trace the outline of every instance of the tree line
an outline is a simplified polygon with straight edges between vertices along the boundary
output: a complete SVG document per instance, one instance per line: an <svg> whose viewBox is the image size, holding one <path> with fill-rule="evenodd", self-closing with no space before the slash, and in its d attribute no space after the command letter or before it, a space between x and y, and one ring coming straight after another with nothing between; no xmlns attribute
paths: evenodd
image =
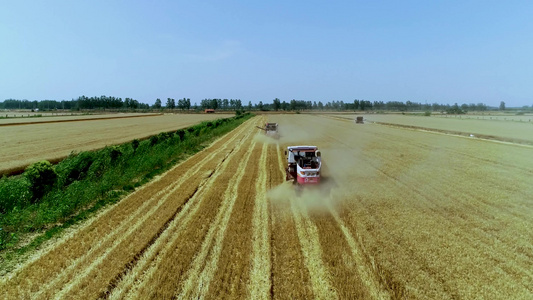
<svg viewBox="0 0 533 300"><path fill-rule="evenodd" d="M456 102L455 105L435 103L431 104L408 101L404 102L398 101L374 101L354 99L353 102L335 101L324 102L318 101L292 100L288 102L275 98L271 104L265 104L261 101L253 107L257 110L272 110L276 111L280 110L287 111L315 110L338 111L373 111L377 110L392 111L448 111L452 110L457 112L462 111L485 111L491 108L485 104L481 103L463 104L459 106Z"/></svg>
<svg viewBox="0 0 533 300"><path fill-rule="evenodd" d="M7 99L0 103L0 109L24 109L55 110L59 109L68 110L93 109L149 109L150 105L143 103L131 98L126 98L124 99L105 95L103 96L97 96L93 97L81 96L76 99L59 101L55 100L43 100L39 101L35 100L33 101L25 100Z"/></svg>
<svg viewBox="0 0 533 300"><path fill-rule="evenodd" d="M81 96L76 99L59 101L55 100L51 100L31 101L27 100L7 99L0 103L0 109L37 109L45 111L63 109L63 110L112 109L118 110L121 109L141 109L145 110L152 109L175 109L188 110L192 109L196 110L209 108L221 110L239 110L243 109L242 103L240 99L205 99L201 100L200 105L196 104L192 105L190 98L182 98L177 101L173 98L167 98L165 103L158 97L152 106L131 98L124 99L116 97L103 95L105 96L97 96L93 97Z"/></svg>
<svg viewBox="0 0 533 300"><path fill-rule="evenodd" d="M190 98L182 98L177 101L173 98L167 98L164 104L160 98L156 99L154 104L150 105L131 98L121 98L103 95L93 97L81 96L76 99L59 101L53 100L30 101L26 100L7 99L0 103L0 109L7 109L72 110L105 109L118 110L124 109L131 110L139 109L143 110L178 109L185 111L210 109L221 110L242 110L277 111L371 111L423 111L444 112L457 114L469 111L506 110L505 104L502 100L499 107L490 107L483 103L456 104L422 103L409 101L373 101L358 99L349 102L339 101L314 101L298 100L282 101L278 98L273 99L271 104L260 101L253 105L251 101L245 106L240 99L224 99L218 98L201 100L199 105L196 103L192 104ZM530 109L526 105L523 109Z"/></svg>

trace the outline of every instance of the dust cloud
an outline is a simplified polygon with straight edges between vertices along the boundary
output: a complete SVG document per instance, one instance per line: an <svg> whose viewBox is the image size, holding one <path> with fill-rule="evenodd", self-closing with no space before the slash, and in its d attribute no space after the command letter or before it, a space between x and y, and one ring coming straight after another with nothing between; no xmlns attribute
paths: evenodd
<svg viewBox="0 0 533 300"><path fill-rule="evenodd" d="M293 145L305 144L309 144L309 141L316 137L316 133L310 130L306 131L307 130L302 130L302 126L295 126L291 124L283 124L283 126L280 125L278 130L280 135L279 143L282 144L289 143Z"/></svg>
<svg viewBox="0 0 533 300"><path fill-rule="evenodd" d="M253 138L254 141L259 143L262 144L271 144L278 145L278 140L273 137L268 136L261 132L258 132Z"/></svg>
<svg viewBox="0 0 533 300"><path fill-rule="evenodd" d="M335 207L338 199L335 196L334 186L332 182L328 180L324 180L318 185L301 186L296 185L289 181L283 183L273 188L267 192L267 196L273 205L279 205L277 204L287 203L287 201L298 201L300 205L304 206L308 211L316 213L329 211L329 207Z"/></svg>
<svg viewBox="0 0 533 300"><path fill-rule="evenodd" d="M361 160L366 147L365 141L360 141L361 126L355 127L351 130L343 128L332 135L332 129L338 122L323 118L311 116L299 116L287 117L276 116L275 120L279 125L280 139L276 142L283 152L288 145L317 145L321 151L322 157L321 183L315 186L297 186L288 181L268 191L268 195L273 205L289 201L298 201L310 211L324 211L337 206L346 201L352 201L357 192L363 189L365 185L361 181L375 173L375 167L370 166ZM357 144L351 143L355 139L359 140Z"/></svg>

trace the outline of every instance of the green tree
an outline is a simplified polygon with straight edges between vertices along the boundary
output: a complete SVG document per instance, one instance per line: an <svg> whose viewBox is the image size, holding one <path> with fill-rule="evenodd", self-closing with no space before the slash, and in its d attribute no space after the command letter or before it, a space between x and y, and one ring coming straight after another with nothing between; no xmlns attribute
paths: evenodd
<svg viewBox="0 0 533 300"><path fill-rule="evenodd" d="M222 105L224 110L230 109L229 108L229 100L227 99L223 99L223 105Z"/></svg>
<svg viewBox="0 0 533 300"><path fill-rule="evenodd" d="M364 111L366 107L366 101L362 100L359 102L359 108Z"/></svg>
<svg viewBox="0 0 533 300"><path fill-rule="evenodd" d="M281 103L280 99L276 98L274 99L273 100L273 108L276 112L277 111L281 108Z"/></svg>
<svg viewBox="0 0 533 300"><path fill-rule="evenodd" d="M505 108L505 102L503 101L501 101L499 106L499 110L505 110L506 106Z"/></svg>
<svg viewBox="0 0 533 300"><path fill-rule="evenodd" d="M169 98L167 98L166 108L169 109L174 109L176 105L175 104L175 99Z"/></svg>
<svg viewBox="0 0 533 300"><path fill-rule="evenodd" d="M219 108L219 104L218 106L219 103L217 99L215 99L217 98L213 99L209 102L211 102L211 107L216 110L217 109Z"/></svg>
<svg viewBox="0 0 533 300"><path fill-rule="evenodd" d="M179 98L177 107L182 110L185 110L187 107L187 99L185 98L181 99L180 100Z"/></svg>
<svg viewBox="0 0 533 300"><path fill-rule="evenodd" d="M161 107L161 100L158 98L157 98L153 106L154 109L160 109Z"/></svg>
<svg viewBox="0 0 533 300"><path fill-rule="evenodd" d="M290 109L291 111L296 110L297 107L297 103L295 99L292 99L290 102Z"/></svg>
<svg viewBox="0 0 533 300"><path fill-rule="evenodd" d="M464 113L462 109L461 109L457 103L456 103L447 110L447 113L450 114L462 114Z"/></svg>

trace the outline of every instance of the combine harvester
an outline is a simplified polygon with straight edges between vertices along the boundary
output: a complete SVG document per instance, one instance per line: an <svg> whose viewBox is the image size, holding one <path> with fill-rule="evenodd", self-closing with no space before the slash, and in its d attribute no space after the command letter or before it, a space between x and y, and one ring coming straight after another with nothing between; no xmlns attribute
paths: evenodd
<svg viewBox="0 0 533 300"><path fill-rule="evenodd" d="M264 127L260 127L256 126L258 128L264 131L265 135L272 137L279 140L278 125L277 123L265 123Z"/></svg>
<svg viewBox="0 0 533 300"><path fill-rule="evenodd" d="M320 183L321 159L321 154L317 146L289 146L285 152L287 158L286 181L293 181L293 184L304 185L311 185Z"/></svg>

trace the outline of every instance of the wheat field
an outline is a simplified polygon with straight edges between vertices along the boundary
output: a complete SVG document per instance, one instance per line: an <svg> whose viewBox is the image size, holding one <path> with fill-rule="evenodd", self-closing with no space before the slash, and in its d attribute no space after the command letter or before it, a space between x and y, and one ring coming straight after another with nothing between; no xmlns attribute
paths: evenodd
<svg viewBox="0 0 533 300"><path fill-rule="evenodd" d="M203 121L231 117L231 114L173 114L157 115L121 114L110 114L111 115L75 116L24 119L43 123L25 124L15 123L22 119L4 119L0 125L10 125L8 126L0 126L0 170L0 174L7 173L11 170L17 170L37 161L43 160L56 161L67 156L72 152L78 152L97 149L112 145L128 142L136 138L141 139L161 132L175 130L191 126Z"/></svg>
<svg viewBox="0 0 533 300"><path fill-rule="evenodd" d="M529 147L373 124L356 125L352 120L302 114L298 115L271 115L252 118L202 151L186 160L39 251L25 263L0 279L0 298L13 299L192 299L469 299L531 299L533 295L533 194L533 149ZM290 145L316 145L321 149L324 164L322 185L312 188L297 188L284 181L284 149ZM267 121L279 123L281 139L273 140L263 136L256 127Z"/></svg>

